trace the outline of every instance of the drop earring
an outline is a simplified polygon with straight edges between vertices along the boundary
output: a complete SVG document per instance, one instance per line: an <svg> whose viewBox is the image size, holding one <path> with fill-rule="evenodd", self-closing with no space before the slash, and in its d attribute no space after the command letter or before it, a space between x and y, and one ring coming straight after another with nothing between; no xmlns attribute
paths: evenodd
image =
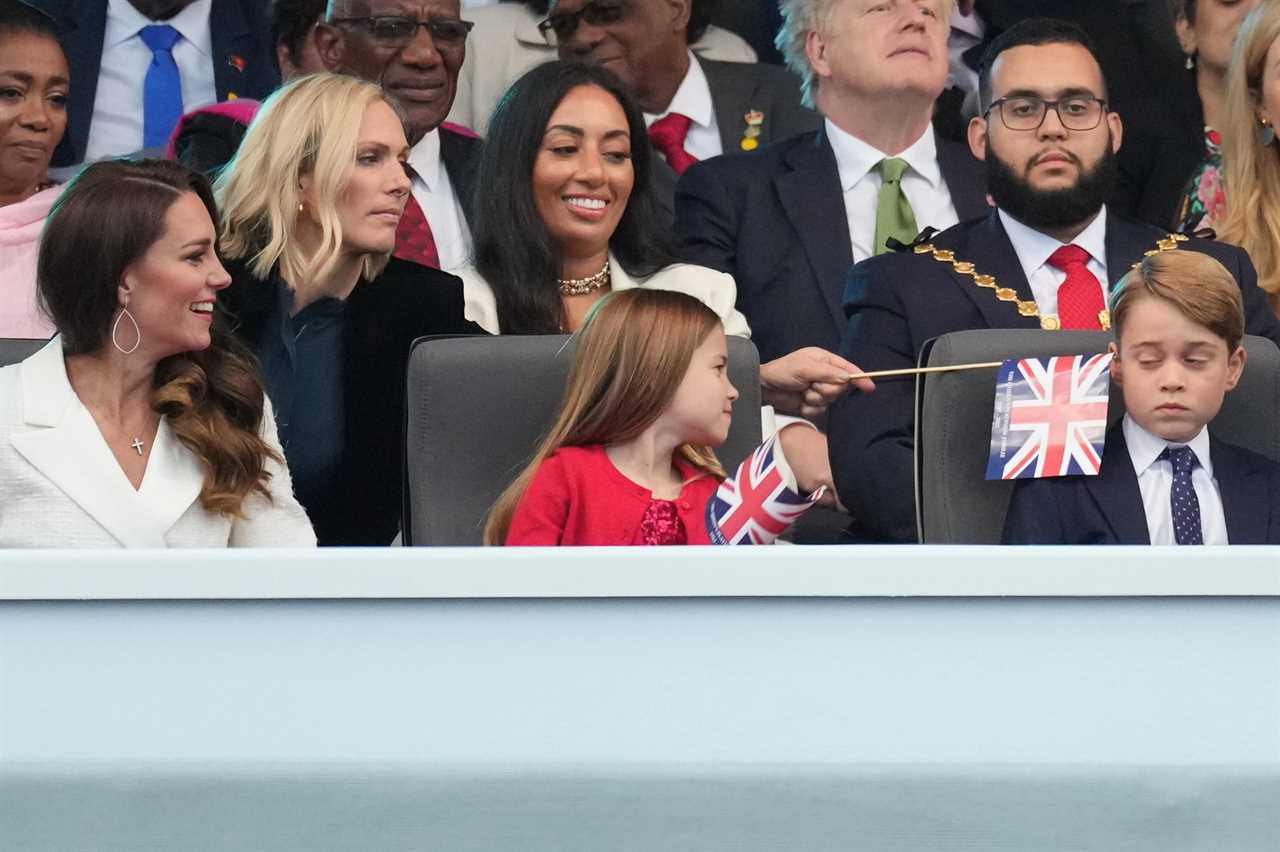
<svg viewBox="0 0 1280 852"><path fill-rule="evenodd" d="M1274 142L1276 134L1275 129L1266 118L1260 118L1258 126L1255 129L1255 136L1258 144L1264 147L1268 147Z"/></svg>
<svg viewBox="0 0 1280 852"><path fill-rule="evenodd" d="M125 355L132 354L139 347L141 340L140 329L135 319L127 309L127 305L122 305L120 311L113 324L111 332L111 339L113 344L118 351ZM135 330L135 340L132 346L127 349L120 344L118 338L118 331L121 321L124 317L128 317Z"/></svg>
<svg viewBox="0 0 1280 852"><path fill-rule="evenodd" d="M1195 54L1190 54L1186 56L1185 63L1185 69L1188 71L1194 71L1195 67Z"/></svg>

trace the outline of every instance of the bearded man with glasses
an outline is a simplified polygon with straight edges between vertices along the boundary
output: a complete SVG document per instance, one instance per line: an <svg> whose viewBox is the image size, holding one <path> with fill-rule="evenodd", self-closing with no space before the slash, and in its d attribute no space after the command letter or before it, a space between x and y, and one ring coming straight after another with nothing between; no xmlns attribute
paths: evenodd
<svg viewBox="0 0 1280 852"><path fill-rule="evenodd" d="M1108 110L1106 83L1090 39L1072 23L1036 18L1015 25L992 42L984 56L979 77L980 116L971 121L967 137L974 156L985 161L989 195L996 208L983 218L961 223L895 253L870 258L851 269L844 296L847 325L840 353L867 371L914 367L927 340L953 331L989 328L1108 329L1106 298L1112 284L1159 244L1209 254L1230 270L1242 290L1247 332L1280 342L1280 328L1256 282L1256 273L1247 255L1238 248L1206 240L1173 240L1164 230L1110 216L1104 201L1116 181L1115 157L1124 136L1120 115ZM829 410L830 452L836 487L856 519L856 540L914 541L916 537L913 478L914 382L884 382L871 394L849 393Z"/></svg>
<svg viewBox="0 0 1280 852"><path fill-rule="evenodd" d="M822 117L802 105L798 78L773 65L718 62L697 57L689 50L688 25L696 0L554 0L540 30L557 48L561 59L591 62L614 72L641 106L650 129L650 139L661 158L655 160L655 183L661 201L670 213L673 207L676 178L694 163L728 152L756 149L819 126Z"/></svg>
<svg viewBox="0 0 1280 852"><path fill-rule="evenodd" d="M458 73L465 59L467 38L473 24L462 19L459 0L330 0L324 22L318 25L314 39L326 69L376 82L403 108L406 119L406 133L411 149L408 164L412 179L411 198L397 232L396 257L447 270L462 267L470 260L471 240L468 222L480 141L470 130L445 123L456 93Z"/></svg>

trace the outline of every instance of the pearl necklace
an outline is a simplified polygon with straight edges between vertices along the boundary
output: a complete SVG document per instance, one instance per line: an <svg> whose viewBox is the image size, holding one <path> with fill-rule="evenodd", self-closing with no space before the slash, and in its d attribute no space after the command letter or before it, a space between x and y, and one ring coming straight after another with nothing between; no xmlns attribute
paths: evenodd
<svg viewBox="0 0 1280 852"><path fill-rule="evenodd" d="M557 283L561 294L565 296L574 296L585 295L610 284L610 265L607 258L605 264L597 274L581 279L559 279Z"/></svg>

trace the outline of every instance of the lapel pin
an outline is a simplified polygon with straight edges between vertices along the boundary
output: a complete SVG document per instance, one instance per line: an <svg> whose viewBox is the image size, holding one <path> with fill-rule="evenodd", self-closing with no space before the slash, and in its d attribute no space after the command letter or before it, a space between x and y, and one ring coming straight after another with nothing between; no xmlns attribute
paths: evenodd
<svg viewBox="0 0 1280 852"><path fill-rule="evenodd" d="M228 64L235 68L238 72L243 73L245 70L247 64L244 58L237 54L232 54L228 60Z"/></svg>
<svg viewBox="0 0 1280 852"><path fill-rule="evenodd" d="M755 150L759 145L759 138L761 134L765 116L763 112L757 110L753 110L745 114L744 118L746 125L740 145L741 149L745 151Z"/></svg>

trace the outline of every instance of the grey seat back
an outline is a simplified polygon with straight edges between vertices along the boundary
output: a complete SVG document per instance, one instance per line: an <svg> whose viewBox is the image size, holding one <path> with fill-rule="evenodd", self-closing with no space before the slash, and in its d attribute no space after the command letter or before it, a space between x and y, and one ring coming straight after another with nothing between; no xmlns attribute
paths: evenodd
<svg viewBox="0 0 1280 852"><path fill-rule="evenodd" d="M494 501L523 468L553 421L562 396L573 356L572 338L565 336L498 336L494 337L426 338L416 341L410 352L407 383L406 482L404 529L405 545L481 545L485 518ZM758 352L749 340L728 338L730 380L740 390L728 439L717 455L731 469L761 441Z"/></svg>
<svg viewBox="0 0 1280 852"><path fill-rule="evenodd" d="M6 366L21 362L48 343L48 339L6 338L0 338L0 366Z"/></svg>
<svg viewBox="0 0 1280 852"><path fill-rule="evenodd" d="M998 544L1014 483L985 480L994 406L996 368L922 375L917 396L920 401L915 442L917 519L921 540L926 543ZM1280 462L1280 350L1268 339L1249 336L1243 342L1249 357L1240 385L1227 395L1222 410L1212 424L1215 436ZM1108 332L1047 332L1036 330L970 330L943 335L922 351L921 366L932 366L1004 360L1010 358L1105 352L1112 335ZM1113 426L1124 415L1124 402L1118 388L1112 387L1108 419Z"/></svg>

